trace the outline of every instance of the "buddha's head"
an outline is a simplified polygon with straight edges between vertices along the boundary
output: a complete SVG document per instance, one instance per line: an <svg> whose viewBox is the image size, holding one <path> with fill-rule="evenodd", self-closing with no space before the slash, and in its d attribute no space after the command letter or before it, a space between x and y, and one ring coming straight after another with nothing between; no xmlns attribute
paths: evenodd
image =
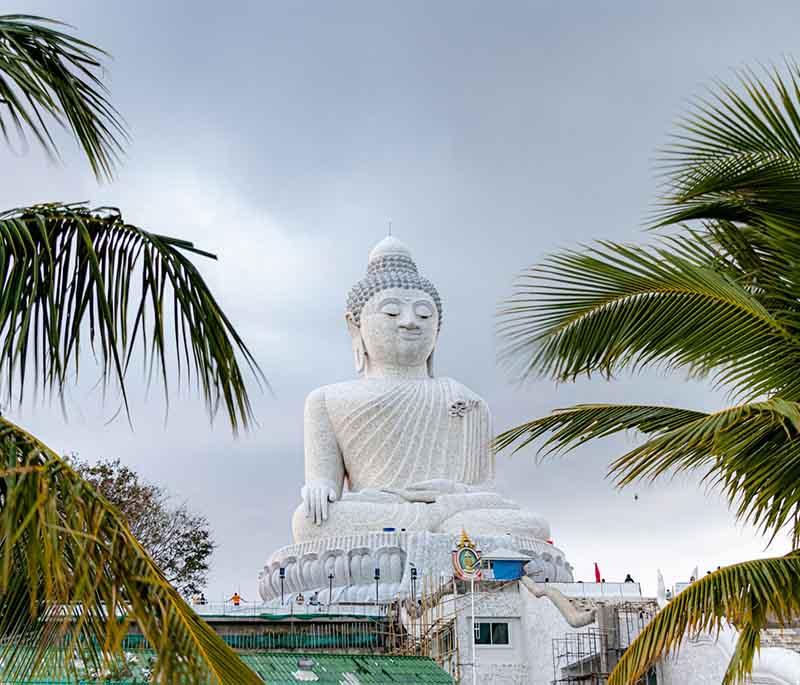
<svg viewBox="0 0 800 685"><path fill-rule="evenodd" d="M408 249L394 237L386 237L370 253L367 275L351 289L347 299L346 319L352 340L357 372L364 373L367 369L427 367L429 375L433 376L433 354L442 320L441 298L432 283L420 276Z"/></svg>

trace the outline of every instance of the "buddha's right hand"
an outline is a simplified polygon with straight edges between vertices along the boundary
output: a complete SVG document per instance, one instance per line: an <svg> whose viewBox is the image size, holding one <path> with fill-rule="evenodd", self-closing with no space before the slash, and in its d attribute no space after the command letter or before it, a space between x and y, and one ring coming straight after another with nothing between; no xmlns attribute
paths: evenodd
<svg viewBox="0 0 800 685"><path fill-rule="evenodd" d="M301 496L303 500L304 508L306 517L312 519L316 525L321 525L324 521L328 519L329 509L329 503L337 500L337 490L333 482L325 479L308 481L301 489Z"/></svg>

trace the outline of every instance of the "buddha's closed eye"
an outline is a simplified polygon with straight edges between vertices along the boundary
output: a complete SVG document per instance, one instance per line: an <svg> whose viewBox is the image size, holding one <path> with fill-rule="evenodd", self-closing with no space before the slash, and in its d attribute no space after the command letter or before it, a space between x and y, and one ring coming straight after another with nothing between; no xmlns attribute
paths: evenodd
<svg viewBox="0 0 800 685"><path fill-rule="evenodd" d="M432 309L428 305L423 303L424 304L417 304L414 310L416 315L421 318L424 319L430 318L433 314Z"/></svg>

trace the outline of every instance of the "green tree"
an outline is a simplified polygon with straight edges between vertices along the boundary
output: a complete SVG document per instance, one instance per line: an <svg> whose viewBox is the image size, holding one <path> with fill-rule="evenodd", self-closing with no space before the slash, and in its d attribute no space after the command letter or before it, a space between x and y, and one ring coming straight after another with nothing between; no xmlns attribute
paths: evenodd
<svg viewBox="0 0 800 685"><path fill-rule="evenodd" d="M22 401L32 385L58 397L87 360L96 359L104 389L119 390L121 407L127 412L126 375L138 344L151 371L156 370L166 393L170 367L177 367L177 380L197 384L212 415L222 406L234 431L249 424L252 415L241 364L261 376L255 362L188 256L212 257L186 241L153 233L127 223L116 209L50 204L12 210L0 215L0 382L7 397ZM110 670L131 621L135 621L157 653L153 682L207 682L236 685L262 682L185 602L131 532L122 514L55 452L3 415L0 419L0 661L5 682L46 675L58 655L58 669L74 675L77 663L96 671ZM62 30L58 23L34 16L0 16L0 129L6 138L33 136L51 156L58 154L52 126L63 126L78 140L97 178L110 178L127 135L98 77L104 52Z"/></svg>
<svg viewBox="0 0 800 685"><path fill-rule="evenodd" d="M205 517L192 512L185 503L176 503L162 487L143 480L138 473L123 464L120 459L98 461L91 464L72 457L71 466L121 513L134 536L162 571L168 581L186 597L199 592L205 587L209 568L209 558L215 547L208 521Z"/></svg>
<svg viewBox="0 0 800 685"><path fill-rule="evenodd" d="M659 406L578 405L503 432L497 446L521 448L546 436L539 444L539 455L567 451L590 440L633 429L644 435L642 443L613 462L609 472L620 486L677 472L697 470L705 483L722 490L739 519L755 524L769 537L788 534L793 551L786 556L744 562L719 570L695 582L656 616L624 655L611 676L610 685L633 684L658 657L677 647L688 633L716 630L730 620L739 629L739 640L724 683L742 682L751 671L762 628L797 624L800 619L800 309L800 69L790 64L785 74L771 69L762 78L748 71L740 76L741 91L722 83L694 105L663 155L666 193L652 221L656 235L648 247L603 241L586 249L559 253L523 273L501 314L499 329L506 358L520 378L543 376L566 382L595 373L610 377L622 371L658 367L706 379L728 391L732 406L713 413Z"/></svg>

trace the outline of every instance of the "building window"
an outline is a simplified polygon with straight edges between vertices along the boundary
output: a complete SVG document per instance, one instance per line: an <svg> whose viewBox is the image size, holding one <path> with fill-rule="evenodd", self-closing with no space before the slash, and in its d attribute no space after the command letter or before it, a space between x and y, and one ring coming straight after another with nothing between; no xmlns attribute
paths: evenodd
<svg viewBox="0 0 800 685"><path fill-rule="evenodd" d="M474 627L475 645L499 645L508 646L510 643L509 624L506 622L498 622L476 621Z"/></svg>

